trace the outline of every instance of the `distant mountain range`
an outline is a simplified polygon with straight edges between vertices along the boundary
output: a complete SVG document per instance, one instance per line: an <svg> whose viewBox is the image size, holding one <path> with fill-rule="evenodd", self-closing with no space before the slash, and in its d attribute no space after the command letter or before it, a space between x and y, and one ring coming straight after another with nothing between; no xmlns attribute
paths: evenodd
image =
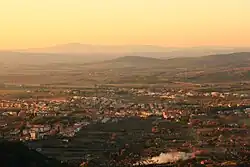
<svg viewBox="0 0 250 167"><path fill-rule="evenodd" d="M97 53L106 54L124 54L129 53L148 52L160 52L173 51L177 48L167 48L158 46L148 45L94 45L86 44L74 43L71 43L67 44L57 45L53 46L44 48L34 48L22 50L15 50L19 52L39 53L46 53L75 54L93 54Z"/></svg>
<svg viewBox="0 0 250 167"><path fill-rule="evenodd" d="M70 44L65 44L42 48L36 48L26 49L22 50L0 51L0 63L11 64L15 63L24 64L37 64L60 63L86 63L100 61L109 60L121 57L129 56L134 57L132 56L147 57L165 59L173 58L188 57L197 57L210 55L221 54L225 54L239 52L250 52L250 48L244 47L220 47L216 46L204 47L180 48L174 47L165 47L149 45L92 45L76 43L68 43Z"/></svg>
<svg viewBox="0 0 250 167"><path fill-rule="evenodd" d="M177 47L166 47L150 45L95 45L75 43L69 43L67 44L57 45L49 47L41 48L34 48L22 50L15 50L15 52L34 53L38 53L61 54L82 54L80 55L89 54L98 54L119 55L128 56L129 53L132 56L144 56L161 58L178 57L192 57L209 55L216 54L221 54L237 52L250 52L250 47L226 47L212 46L183 48Z"/></svg>

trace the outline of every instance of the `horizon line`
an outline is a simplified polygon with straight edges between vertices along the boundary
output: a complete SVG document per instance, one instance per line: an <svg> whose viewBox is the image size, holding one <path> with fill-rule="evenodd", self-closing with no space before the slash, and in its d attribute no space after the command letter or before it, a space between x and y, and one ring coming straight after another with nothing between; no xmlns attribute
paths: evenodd
<svg viewBox="0 0 250 167"><path fill-rule="evenodd" d="M53 44L45 46L31 47L22 48L18 49L19 48L9 49L0 49L0 51L22 51L36 49L44 49L48 48L64 46L71 45L93 46L108 47L119 47L126 46L130 47L137 46L144 46L153 47L168 48L183 49L200 48L212 47L217 48L215 47L226 48L250 48L250 46L240 46L222 45L203 45L185 46L169 46L163 45L145 44L93 44L89 43L73 42L68 42L70 43Z"/></svg>

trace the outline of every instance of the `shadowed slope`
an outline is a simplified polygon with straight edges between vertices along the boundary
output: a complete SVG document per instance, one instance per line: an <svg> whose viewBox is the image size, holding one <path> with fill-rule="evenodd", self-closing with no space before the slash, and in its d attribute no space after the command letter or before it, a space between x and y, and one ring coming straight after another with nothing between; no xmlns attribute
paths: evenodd
<svg viewBox="0 0 250 167"><path fill-rule="evenodd" d="M33 150L31 150L27 147L21 143L17 142L0 141L0 153L1 167L67 167L67 166L62 164L56 160L50 159Z"/></svg>

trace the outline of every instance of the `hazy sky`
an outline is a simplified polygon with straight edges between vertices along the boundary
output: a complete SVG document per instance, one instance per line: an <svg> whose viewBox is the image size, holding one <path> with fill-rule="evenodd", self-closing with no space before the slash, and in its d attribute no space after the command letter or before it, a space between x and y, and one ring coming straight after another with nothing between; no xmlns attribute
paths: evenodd
<svg viewBox="0 0 250 167"><path fill-rule="evenodd" d="M250 46L250 0L0 0L0 49L5 49L35 47L40 47L72 42L77 42L89 44L148 44L168 46L186 46L207 45Z"/></svg>

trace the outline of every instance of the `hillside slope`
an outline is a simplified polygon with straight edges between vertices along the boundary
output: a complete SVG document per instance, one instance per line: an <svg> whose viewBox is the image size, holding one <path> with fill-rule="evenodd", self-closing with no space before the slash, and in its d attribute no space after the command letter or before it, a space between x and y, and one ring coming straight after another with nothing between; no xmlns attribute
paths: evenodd
<svg viewBox="0 0 250 167"><path fill-rule="evenodd" d="M119 67L121 68L125 66L138 67L150 68L153 66L159 68L163 67L168 68L201 68L205 67L209 68L220 67L218 68L229 67L247 67L250 63L250 52L244 52L240 53L225 54L217 55L212 55L200 57L179 58L163 59L154 58L150 57L134 56L125 56L110 60L94 63L85 64L89 67L91 67L91 65L100 67L105 68L114 68Z"/></svg>
<svg viewBox="0 0 250 167"><path fill-rule="evenodd" d="M33 150L31 150L27 147L22 144L23 143L15 142L1 141L0 144L0 155L1 167L67 167L67 165L62 164L56 160L50 159L49 159L46 157Z"/></svg>
<svg viewBox="0 0 250 167"><path fill-rule="evenodd" d="M219 82L242 81L246 81L250 80L250 52L242 52L238 53L215 55L211 55L202 57L190 58L182 58L162 59L148 58L137 56L128 56L115 59L108 61L90 64L86 67L88 68L93 67L104 70L109 69L116 69L116 73L119 68L121 74L123 75L117 80L112 83L164 83L170 81L202 82ZM127 70L127 76L125 70ZM108 75L112 77L112 74Z"/></svg>

